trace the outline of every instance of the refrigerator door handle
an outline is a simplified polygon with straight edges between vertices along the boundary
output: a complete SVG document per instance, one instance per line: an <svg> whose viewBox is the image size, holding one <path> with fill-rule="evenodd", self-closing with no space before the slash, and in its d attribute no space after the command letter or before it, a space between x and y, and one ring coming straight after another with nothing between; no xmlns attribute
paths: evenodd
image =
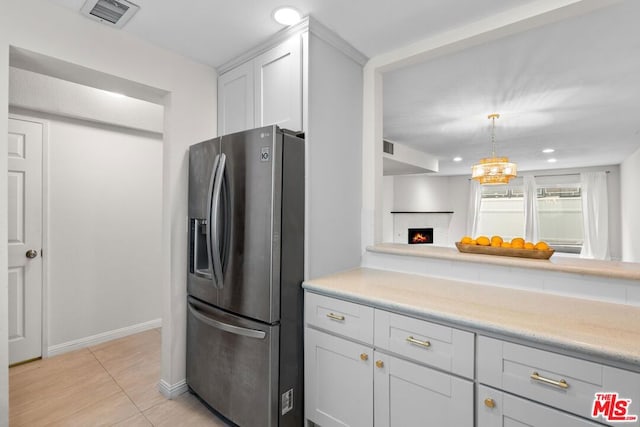
<svg viewBox="0 0 640 427"><path fill-rule="evenodd" d="M250 338L263 339L266 337L266 333L263 331L241 327L225 323L210 317L200 311L189 301L188 306L189 310L194 317L206 324L210 326L233 334L245 336Z"/></svg>
<svg viewBox="0 0 640 427"><path fill-rule="evenodd" d="M211 195L210 218L208 225L210 224L210 230L208 243L209 247L209 251L215 284L218 289L222 289L224 281L223 276L222 261L220 249L220 237L218 233L219 223L219 214L226 160L226 155L221 153L218 160L213 183L213 187Z"/></svg>
<svg viewBox="0 0 640 427"><path fill-rule="evenodd" d="M206 222L205 221L206 229L206 239L207 257L209 274L210 274L216 288L218 287L217 283L217 279L213 273L212 244L211 236L212 226L212 214L213 192L216 174L220 156L216 155L211 175L208 193L207 207Z"/></svg>

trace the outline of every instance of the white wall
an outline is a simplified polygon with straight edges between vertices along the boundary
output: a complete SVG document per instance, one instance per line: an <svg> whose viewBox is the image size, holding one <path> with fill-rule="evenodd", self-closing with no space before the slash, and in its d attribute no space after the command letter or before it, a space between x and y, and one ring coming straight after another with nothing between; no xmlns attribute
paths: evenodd
<svg viewBox="0 0 640 427"><path fill-rule="evenodd" d="M395 176L383 176L382 183L383 181L383 214L382 218L383 226L383 242L393 242L394 238L394 214L390 213L395 210L394 208L394 193Z"/></svg>
<svg viewBox="0 0 640 427"><path fill-rule="evenodd" d="M358 266L361 260L360 238L361 234L362 168L361 135L362 67L352 59L311 33L309 41L308 112L307 165L308 205L308 277L313 278Z"/></svg>
<svg viewBox="0 0 640 427"><path fill-rule="evenodd" d="M180 384L185 375L186 271L187 161L186 153L189 145L216 135L216 72L212 69L147 43L127 33L84 18L79 14L43 0L6 0L0 15L0 117L7 117L8 87L9 47L13 46L63 60L73 66L79 66L78 71L91 81L99 73L115 77L120 80L139 83L146 87L166 92L163 153L162 266L161 276L163 293L162 381L169 385ZM1 245L0 260L0 426L8 425L7 318L7 254L5 245ZM6 241L6 204L0 204L0 241ZM6 174L0 174L0 200L7 200ZM0 168L5 171L7 166L6 152L0 149ZM0 135L6 135L8 130L6 120L0 120Z"/></svg>
<svg viewBox="0 0 640 427"><path fill-rule="evenodd" d="M441 230L437 233L443 237L445 241L434 242L439 245L451 246L465 234L466 220L468 207L469 187L468 176L448 176L440 177L428 175L405 175L395 177L393 189L393 211L411 211L434 212L453 211L453 215L448 215L445 223L440 215L435 221L438 225L447 224L447 230ZM383 233L388 234L386 227ZM400 238L404 242L407 238Z"/></svg>
<svg viewBox="0 0 640 427"><path fill-rule="evenodd" d="M8 351L8 247L4 243L0 245L0 427L8 427L8 368L9 362ZM4 201L8 199L8 174L3 171L8 171L7 154L5 150L1 148L0 153L0 201L4 202L0 204L0 242L9 242L7 231L8 224L7 219L7 205ZM8 116L8 79L9 69L8 65L9 45L3 42L0 45L0 118L9 117ZM8 135L8 120L0 119L0 135ZM7 36L7 27L0 17L0 40L5 40Z"/></svg>
<svg viewBox="0 0 640 427"><path fill-rule="evenodd" d="M122 328L160 319L162 314L161 262L162 176L162 140L160 136L128 131L121 128L33 113L31 117L39 117L48 121L48 174L49 226L47 251L48 257L48 306L48 348L59 349L66 343Z"/></svg>
<svg viewBox="0 0 640 427"><path fill-rule="evenodd" d="M637 189L640 182L640 148L621 164L620 169L620 180L621 194L625 195L621 199L621 236L623 236L622 243L622 260L630 262L640 262L640 191Z"/></svg>
<svg viewBox="0 0 640 427"><path fill-rule="evenodd" d="M128 128L161 134L163 130L163 106L149 102L86 86L26 70L10 67L10 106L68 117L120 126Z"/></svg>

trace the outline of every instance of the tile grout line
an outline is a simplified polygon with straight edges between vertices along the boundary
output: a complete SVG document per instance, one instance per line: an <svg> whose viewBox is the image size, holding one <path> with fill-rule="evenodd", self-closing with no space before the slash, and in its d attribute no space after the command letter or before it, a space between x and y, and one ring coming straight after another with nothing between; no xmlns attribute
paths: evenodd
<svg viewBox="0 0 640 427"><path fill-rule="evenodd" d="M81 412L91 405L89 405L79 408L74 412L59 419L51 420L47 420L47 425L54 423L58 423L63 421L66 419L71 418L77 414ZM97 359L93 353L87 348L86 349L94 358L100 365L107 374L112 378L111 376ZM69 385L65 388L72 388L74 385ZM33 411L33 409L28 409L26 413ZM108 398L113 395L109 395L104 398ZM37 369L41 369L40 365ZM24 372L30 372L29 370ZM45 359L40 359L41 361ZM35 363L36 361L32 362Z"/></svg>
<svg viewBox="0 0 640 427"><path fill-rule="evenodd" d="M102 363L98 358L94 352L88 347L87 349L104 370L114 382L127 398L134 406L140 415L141 415L153 426L154 424L148 419L144 413L138 406L124 389L108 370ZM132 417L126 417L128 418L119 421L117 422L122 422Z"/></svg>

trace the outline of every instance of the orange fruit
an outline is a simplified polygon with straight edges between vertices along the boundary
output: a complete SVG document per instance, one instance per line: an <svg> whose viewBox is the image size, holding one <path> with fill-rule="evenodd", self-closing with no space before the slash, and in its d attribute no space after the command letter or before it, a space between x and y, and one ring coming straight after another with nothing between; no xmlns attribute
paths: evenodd
<svg viewBox="0 0 640 427"><path fill-rule="evenodd" d="M502 248L512 248L512 244L509 242L503 242L501 245Z"/></svg>
<svg viewBox="0 0 640 427"><path fill-rule="evenodd" d="M520 245L524 246L524 239L521 237L513 237L515 238L511 239L511 246L516 245Z"/></svg>
<svg viewBox="0 0 640 427"><path fill-rule="evenodd" d="M489 246L491 242L490 241L488 237L484 236L480 236L476 238L477 245L484 246Z"/></svg>
<svg viewBox="0 0 640 427"><path fill-rule="evenodd" d="M535 245L531 242L525 242L524 247L524 249L532 250L535 249Z"/></svg>
<svg viewBox="0 0 640 427"><path fill-rule="evenodd" d="M523 240L522 239L518 240L517 239L513 239L511 242L511 246L516 249L523 249L525 244Z"/></svg>
<svg viewBox="0 0 640 427"><path fill-rule="evenodd" d="M495 247L501 247L502 242L501 242L497 240L492 240L490 246Z"/></svg>
<svg viewBox="0 0 640 427"><path fill-rule="evenodd" d="M463 244L470 244L472 240L473 239L469 236L463 236L460 242Z"/></svg>
<svg viewBox="0 0 640 427"><path fill-rule="evenodd" d="M474 239L473 238L469 244L472 245L477 245L477 241Z"/></svg>
<svg viewBox="0 0 640 427"><path fill-rule="evenodd" d="M543 241L541 241L535 244L535 249L538 250L548 250L550 249L547 243Z"/></svg>
<svg viewBox="0 0 640 427"><path fill-rule="evenodd" d="M497 236L491 236L491 245L494 246L499 246L502 244L503 240L504 239L500 236L495 235Z"/></svg>

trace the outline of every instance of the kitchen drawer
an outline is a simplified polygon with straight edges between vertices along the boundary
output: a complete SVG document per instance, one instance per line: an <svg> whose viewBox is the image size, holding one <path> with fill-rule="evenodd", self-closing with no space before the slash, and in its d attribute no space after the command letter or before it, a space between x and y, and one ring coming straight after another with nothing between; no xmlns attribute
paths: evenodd
<svg viewBox="0 0 640 427"><path fill-rule="evenodd" d="M596 427L601 425L590 420L577 417L573 415L532 402L485 386L479 385L477 389L476 400L476 415L477 427L502 427L518 425L525 425L531 427L549 427L553 426L572 427Z"/></svg>
<svg viewBox="0 0 640 427"><path fill-rule="evenodd" d="M372 345L373 343L373 308L308 292L305 292L305 321L307 325L324 330Z"/></svg>
<svg viewBox="0 0 640 427"><path fill-rule="evenodd" d="M633 400L629 408L630 414L640 415L640 374L576 358L490 338L479 336L477 340L477 382L487 385L585 417L589 419L592 410L595 393L618 393L620 398ZM601 417L598 422L605 422Z"/></svg>
<svg viewBox="0 0 640 427"><path fill-rule="evenodd" d="M375 309L375 332L374 341L375 347L430 366L468 378L474 378L474 334L449 327L436 324L430 322L392 313L383 310Z"/></svg>

